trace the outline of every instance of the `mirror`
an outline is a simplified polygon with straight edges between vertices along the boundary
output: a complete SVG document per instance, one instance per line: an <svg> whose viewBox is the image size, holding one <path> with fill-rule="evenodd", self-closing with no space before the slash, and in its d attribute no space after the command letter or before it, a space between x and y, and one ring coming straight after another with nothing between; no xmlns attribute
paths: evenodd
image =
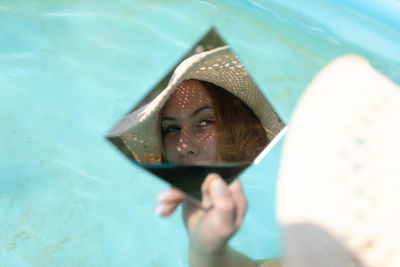
<svg viewBox="0 0 400 267"><path fill-rule="evenodd" d="M222 40L215 30L211 30L165 78L130 112L108 133L108 139L133 162L161 178L184 192L194 200L201 200L200 187L207 174L214 172L220 174L229 184L245 169L265 155L268 150L272 147L285 125L250 77L244 67L230 49Z"/></svg>

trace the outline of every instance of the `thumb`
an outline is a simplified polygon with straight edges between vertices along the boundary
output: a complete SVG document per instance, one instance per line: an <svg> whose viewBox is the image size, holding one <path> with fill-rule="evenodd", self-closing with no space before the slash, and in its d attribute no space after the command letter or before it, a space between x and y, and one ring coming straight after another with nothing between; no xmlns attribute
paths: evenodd
<svg viewBox="0 0 400 267"><path fill-rule="evenodd" d="M226 232L229 236L235 224L235 206L234 201L228 189L228 185L226 183L219 175L215 174L211 174L209 175L212 180L210 183L209 194L213 207L213 213L215 213L214 218L216 224L222 227L223 232L227 231Z"/></svg>

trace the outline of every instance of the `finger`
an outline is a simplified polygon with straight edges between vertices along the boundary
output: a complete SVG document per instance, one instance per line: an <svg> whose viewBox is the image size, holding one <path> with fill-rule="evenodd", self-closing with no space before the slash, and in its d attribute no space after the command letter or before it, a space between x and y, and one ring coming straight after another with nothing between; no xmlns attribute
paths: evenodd
<svg viewBox="0 0 400 267"><path fill-rule="evenodd" d="M248 207L245 195L244 194L243 189L239 180L237 179L231 183L228 188L235 204L236 210L236 212L235 225L237 229L240 227L243 221L246 212Z"/></svg>
<svg viewBox="0 0 400 267"><path fill-rule="evenodd" d="M171 215L176 209L179 205L179 203L177 202L171 202L169 203L165 202L161 202L163 203L159 203L157 207L155 208L154 212L155 214L163 217L167 217Z"/></svg>
<svg viewBox="0 0 400 267"><path fill-rule="evenodd" d="M219 175L215 174L210 174L212 180L210 185L208 189L211 201L212 201L213 207L212 211L215 215L216 223L224 227L220 231L230 234L235 224L235 204L231 195L228 189L228 185L226 183Z"/></svg>
<svg viewBox="0 0 400 267"><path fill-rule="evenodd" d="M201 188L202 196L202 206L206 211L212 205L212 201L210 195L210 188L212 181L217 177L214 175L210 174L206 176L206 177L202 184Z"/></svg>
<svg viewBox="0 0 400 267"><path fill-rule="evenodd" d="M199 209L199 207L189 202L185 202L182 207L184 223L189 230L190 231L195 228L201 217L202 218L206 212L202 209Z"/></svg>
<svg viewBox="0 0 400 267"><path fill-rule="evenodd" d="M185 201L186 197L184 193L177 189L173 188L170 189L161 193L157 195L156 199L160 202L154 211L155 214L161 216L166 217L171 215L179 205L181 203Z"/></svg>
<svg viewBox="0 0 400 267"><path fill-rule="evenodd" d="M181 191L175 188L172 188L168 190L160 193L161 194L158 194L156 198L159 202L163 202L168 203L175 202L179 204L180 203L186 200L186 198L185 194Z"/></svg>

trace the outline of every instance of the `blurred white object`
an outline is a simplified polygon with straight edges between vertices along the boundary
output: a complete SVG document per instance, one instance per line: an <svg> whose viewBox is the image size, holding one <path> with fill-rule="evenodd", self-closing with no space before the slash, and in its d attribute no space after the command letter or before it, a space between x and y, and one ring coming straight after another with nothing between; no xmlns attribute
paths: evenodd
<svg viewBox="0 0 400 267"><path fill-rule="evenodd" d="M373 69L367 61L357 56L350 55L339 58L323 69L311 83L300 100L293 114L283 151L278 188L278 217L283 226L285 256L288 267L362 266L400 267L400 87Z"/></svg>

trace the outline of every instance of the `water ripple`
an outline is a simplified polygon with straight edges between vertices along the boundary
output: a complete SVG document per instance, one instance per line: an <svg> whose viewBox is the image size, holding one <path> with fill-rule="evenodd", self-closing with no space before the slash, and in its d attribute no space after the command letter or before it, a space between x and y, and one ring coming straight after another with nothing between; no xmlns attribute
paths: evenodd
<svg viewBox="0 0 400 267"><path fill-rule="evenodd" d="M87 12L89 13L79 13L57 12L54 12L50 13L44 13L43 16L48 17L101 17L105 18L108 17L101 13Z"/></svg>
<svg viewBox="0 0 400 267"><path fill-rule="evenodd" d="M61 160L57 159L52 159L51 162L56 164L61 165L74 172L79 174L84 177L91 179L99 183L104 184L105 184L103 180L105 180L91 175L82 170L76 166L71 164L71 163Z"/></svg>

